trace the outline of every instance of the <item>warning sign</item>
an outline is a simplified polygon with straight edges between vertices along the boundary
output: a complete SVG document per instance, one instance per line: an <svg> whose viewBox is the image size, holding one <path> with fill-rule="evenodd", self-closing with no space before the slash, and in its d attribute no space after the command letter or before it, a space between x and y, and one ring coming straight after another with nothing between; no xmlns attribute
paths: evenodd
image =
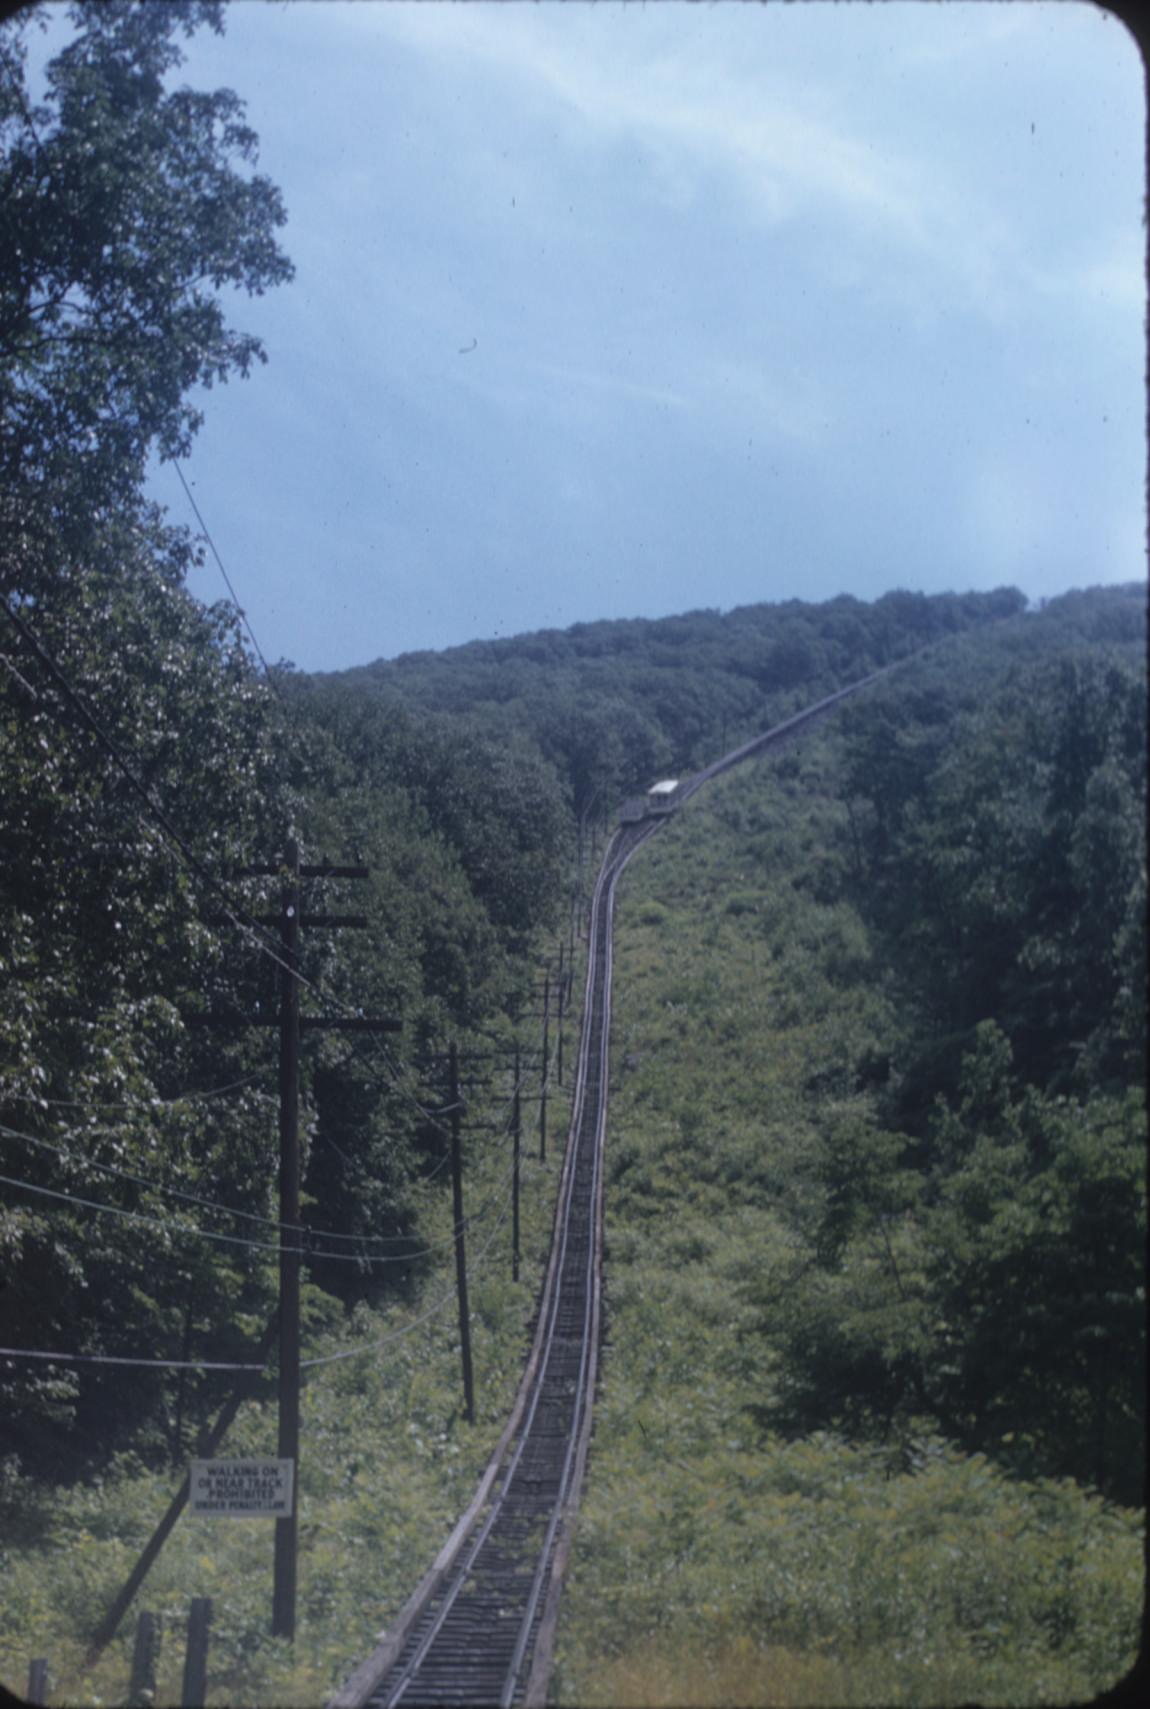
<svg viewBox="0 0 1150 1709"><path fill-rule="evenodd" d="M223 1517L290 1517L292 1510L294 1461L288 1459L236 1459L232 1460L193 1460L190 1473L190 1510L193 1515Z"/></svg>

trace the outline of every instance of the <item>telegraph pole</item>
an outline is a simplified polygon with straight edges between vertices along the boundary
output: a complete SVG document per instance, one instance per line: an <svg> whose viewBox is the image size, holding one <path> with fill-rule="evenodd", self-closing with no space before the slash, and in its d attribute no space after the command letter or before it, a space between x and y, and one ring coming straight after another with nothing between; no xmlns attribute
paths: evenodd
<svg viewBox="0 0 1150 1709"><path fill-rule="evenodd" d="M377 1033L401 1031L399 1020L361 1016L300 1016L300 928L364 928L370 923L365 916L301 912L300 879L365 879L370 875L367 866L301 865L297 840L288 838L283 861L276 865L256 865L236 868L236 877L285 876L279 915L256 916L260 925L278 925L280 932L280 1008L278 1022L280 1045L279 1078L280 1109L279 1122L279 1303L278 1456L293 1463L292 1512L275 1521L272 1634L295 1638L298 1546L300 1407L300 1253L302 1242L300 1211L301 1171L299 1137L300 1038L302 1030L333 1030ZM188 1017L209 1025L222 1024L210 1016Z"/></svg>
<svg viewBox="0 0 1150 1709"><path fill-rule="evenodd" d="M453 1214L455 1228L455 1249L459 1316L466 1420L473 1423L475 1414L465 1253L460 1128L460 1094L457 1047L453 1040L450 1045L451 1160L452 1166Z"/></svg>
<svg viewBox="0 0 1150 1709"><path fill-rule="evenodd" d="M549 1066L549 1026L550 976L549 971L545 975L543 1020L544 1024L540 1100L540 1161L546 1161L547 1115L547 1094Z"/></svg>
<svg viewBox="0 0 1150 1709"><path fill-rule="evenodd" d="M299 953L300 918L299 847L293 838L287 843L286 860L289 876L283 892L280 926L284 965L281 974L279 1091L280 1187L278 1456L293 1461L292 1513L275 1521L273 1613L273 1635L294 1637L298 1546L300 1377L300 1282L299 1273L300 1225L299 1078L300 1052Z"/></svg>
<svg viewBox="0 0 1150 1709"><path fill-rule="evenodd" d="M512 1281L518 1281L520 1264L520 1171L521 1137L520 1066L520 1047L517 1039L514 1048L514 1087L512 1113L513 1157L512 1233L513 1239L512 1264Z"/></svg>
<svg viewBox="0 0 1150 1709"><path fill-rule="evenodd" d="M564 947L561 941L559 949L557 1032L557 1084L561 1087L563 1083L563 1028L566 986L564 964Z"/></svg>

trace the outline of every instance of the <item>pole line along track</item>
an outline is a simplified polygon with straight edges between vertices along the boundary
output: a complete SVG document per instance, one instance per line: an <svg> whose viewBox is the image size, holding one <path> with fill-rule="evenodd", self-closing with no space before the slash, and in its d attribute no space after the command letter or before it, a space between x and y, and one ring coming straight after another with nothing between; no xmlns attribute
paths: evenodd
<svg viewBox="0 0 1150 1709"><path fill-rule="evenodd" d="M568 1138L558 1191L552 1241L530 1355L507 1423L470 1504L432 1565L375 1650L356 1667L326 1709L412 1709L421 1705L540 1705L545 1702L554 1651L559 1599L589 1447L600 1341L603 1208L603 1157L607 1118L613 914L616 885L631 857L664 823L660 817L618 826L607 844L592 896L583 1016ZM825 699L729 753L683 782L678 797L684 802L711 778L771 746L781 745L876 678L872 675Z"/></svg>

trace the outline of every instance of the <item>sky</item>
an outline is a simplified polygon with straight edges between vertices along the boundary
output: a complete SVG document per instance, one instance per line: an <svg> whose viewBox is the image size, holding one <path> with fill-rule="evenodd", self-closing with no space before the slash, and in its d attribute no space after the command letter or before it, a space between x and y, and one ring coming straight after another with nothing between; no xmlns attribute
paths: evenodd
<svg viewBox="0 0 1150 1709"><path fill-rule="evenodd" d="M435 4L240 0L229 7L225 38L194 37L180 80L237 90L261 139L260 168L283 188L295 282L260 299L235 298L229 318L266 339L269 365L212 393L186 476L266 656L318 671L542 627L777 600L1018 586L1031 598L1145 576L1144 97L1139 51L1119 20L1079 0L861 4ZM176 522L193 520L173 469L157 468L152 488ZM205 598L224 594L211 560L192 585Z"/></svg>

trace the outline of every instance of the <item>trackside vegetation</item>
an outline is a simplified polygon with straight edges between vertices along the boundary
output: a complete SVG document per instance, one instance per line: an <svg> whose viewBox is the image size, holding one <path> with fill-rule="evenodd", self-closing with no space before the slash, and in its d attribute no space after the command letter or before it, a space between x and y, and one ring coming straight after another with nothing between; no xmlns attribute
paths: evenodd
<svg viewBox="0 0 1150 1709"><path fill-rule="evenodd" d="M49 1658L50 1702L122 1702L137 1609L163 1616L159 1700L176 1701L189 1601L214 1598L209 1703L317 1704L367 1651L433 1559L496 1441L523 1368L549 1235L566 1107L553 1048L548 1158L537 1154L542 982L582 967L578 924L615 807L657 777L684 773L822 696L887 664L899 669L789 751L712 786L642 852L622 887L608 1184L608 1334L602 1396L554 1691L562 1702L1048 1701L1088 1693L1122 1674L1136 1638L1144 1401L1145 589L1093 589L1031 613L1018 590L771 604L528 635L316 676L255 660L236 609L196 601L185 584L202 545L146 500L147 459L188 453L207 386L256 374L266 352L230 318L247 296L290 285L284 209L237 95L179 83L185 37L226 23L217 0L79 0L68 39L34 88L25 53L35 9L0 27L0 1269L0 1679L22 1691L31 1656ZM301 1079L305 1362L302 1441L299 1627L294 1646L269 1637L271 1527L182 1519L115 1642L91 1664L85 1646L276 1307L277 1166L275 914L289 839L307 862L366 865L366 881L309 880L304 913L363 915L362 929L304 932L304 1014L396 1017L394 1038L305 1031ZM478 1419L462 1418L442 1055L451 1040L472 1060L463 1126ZM508 1063L518 1045L524 1072L523 1279L510 1281ZM275 1441L274 1362L240 1410L222 1452L268 1454Z"/></svg>
<svg viewBox="0 0 1150 1709"><path fill-rule="evenodd" d="M558 1701L601 1704L1062 1702L1088 1699L1121 1678L1138 1655L1143 1593L1141 1510L1144 1430L1144 668L1139 600L1128 601L1123 639L1118 595L1074 601L923 656L790 749L718 780L635 858L620 891L607 1200L607 1352L577 1553L563 1613Z"/></svg>

